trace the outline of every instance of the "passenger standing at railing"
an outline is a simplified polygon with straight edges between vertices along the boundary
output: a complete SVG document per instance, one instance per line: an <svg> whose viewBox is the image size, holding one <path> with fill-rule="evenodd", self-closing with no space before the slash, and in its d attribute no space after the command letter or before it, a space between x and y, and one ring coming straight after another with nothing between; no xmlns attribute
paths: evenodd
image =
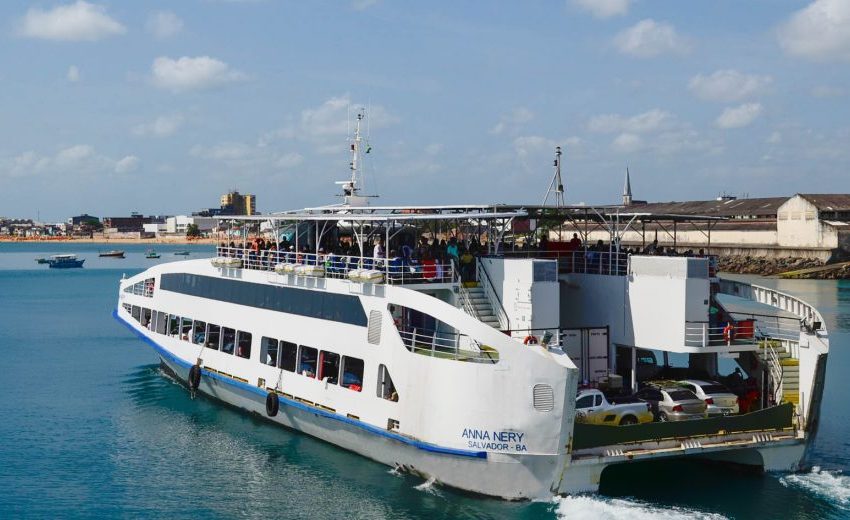
<svg viewBox="0 0 850 520"><path fill-rule="evenodd" d="M436 276L438 281L444 281L444 276L446 276L444 267L445 257L442 253L438 253L434 255L436 266Z"/></svg>
<svg viewBox="0 0 850 520"><path fill-rule="evenodd" d="M456 237L451 237L448 244L446 248L446 252L448 257L450 261L453 261L456 265L459 261L459 251Z"/></svg>
<svg viewBox="0 0 850 520"><path fill-rule="evenodd" d="M472 280L474 275L473 270L474 256L467 250L465 248L459 260L461 277L461 281L467 282Z"/></svg>
<svg viewBox="0 0 850 520"><path fill-rule="evenodd" d="M578 251L582 246L582 242L580 238L578 237L577 233L573 233L571 240L569 242L569 247L570 251Z"/></svg>

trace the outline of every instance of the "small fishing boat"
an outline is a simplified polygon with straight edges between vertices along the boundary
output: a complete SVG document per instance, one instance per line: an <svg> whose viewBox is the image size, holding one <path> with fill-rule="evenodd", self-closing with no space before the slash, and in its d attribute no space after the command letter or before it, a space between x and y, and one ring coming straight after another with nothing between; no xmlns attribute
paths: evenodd
<svg viewBox="0 0 850 520"><path fill-rule="evenodd" d="M99 257L125 258L125 252L122 250L109 250L111 251L101 252L99 253Z"/></svg>
<svg viewBox="0 0 850 520"><path fill-rule="evenodd" d="M75 255L71 254L69 255L54 255L48 258L48 263L50 268L83 268L84 259L78 259Z"/></svg>
<svg viewBox="0 0 850 520"><path fill-rule="evenodd" d="M151 249L146 251L145 258L148 259L156 259L160 258L161 255L156 252L155 250Z"/></svg>
<svg viewBox="0 0 850 520"><path fill-rule="evenodd" d="M178 250L180 251L175 251L174 254L176 256L186 256L190 255L190 251L186 250Z"/></svg>
<svg viewBox="0 0 850 520"><path fill-rule="evenodd" d="M35 259L38 264L47 264L49 263L49 259L45 257L39 257Z"/></svg>

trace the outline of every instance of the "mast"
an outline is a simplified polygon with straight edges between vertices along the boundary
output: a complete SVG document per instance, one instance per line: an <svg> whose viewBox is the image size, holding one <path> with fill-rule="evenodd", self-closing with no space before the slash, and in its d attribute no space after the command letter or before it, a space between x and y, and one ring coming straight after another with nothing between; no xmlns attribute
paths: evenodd
<svg viewBox="0 0 850 520"><path fill-rule="evenodd" d="M554 174L547 191L542 204L545 206L548 201L549 197L554 191L555 197L555 205L559 209L565 205L564 194L564 189L561 174L561 157L562 153L560 145L555 148L554 170Z"/></svg>
<svg viewBox="0 0 850 520"><path fill-rule="evenodd" d="M357 112L354 136L351 140L350 149L351 158L349 163L350 169L350 178L346 181L337 181L337 184L342 186L344 200L344 204L350 206L363 206L368 204L368 196L360 195L361 190L365 187L364 177L361 171L362 167L361 147L363 139L361 133L361 124L365 116L365 111L362 109Z"/></svg>

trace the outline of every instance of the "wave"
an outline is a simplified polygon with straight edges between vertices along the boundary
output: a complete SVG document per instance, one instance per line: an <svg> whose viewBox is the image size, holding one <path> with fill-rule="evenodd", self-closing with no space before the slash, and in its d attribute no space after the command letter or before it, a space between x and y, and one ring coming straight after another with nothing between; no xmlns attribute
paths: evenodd
<svg viewBox="0 0 850 520"><path fill-rule="evenodd" d="M433 477L431 477L421 484L415 486L415 489L419 491L423 491L427 493L432 494L438 495L440 494L436 485L436 479Z"/></svg>
<svg viewBox="0 0 850 520"><path fill-rule="evenodd" d="M599 496L581 495L558 497L554 498L558 518L573 520L614 520L618 519L641 520L693 519L698 520L719 520L727 518L722 515L678 507L664 507L632 499L608 498Z"/></svg>
<svg viewBox="0 0 850 520"><path fill-rule="evenodd" d="M780 478L780 483L786 487L794 487L802 489L844 506L850 505L850 478L839 471L824 470L817 466L813 466L809 473L803 473L787 475Z"/></svg>

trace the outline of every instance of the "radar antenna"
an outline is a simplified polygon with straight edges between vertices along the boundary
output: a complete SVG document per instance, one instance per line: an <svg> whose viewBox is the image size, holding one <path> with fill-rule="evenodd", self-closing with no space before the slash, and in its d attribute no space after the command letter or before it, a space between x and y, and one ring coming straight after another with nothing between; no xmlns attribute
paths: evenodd
<svg viewBox="0 0 850 520"><path fill-rule="evenodd" d="M555 150L554 169L554 174L542 203L542 205L546 205L550 196L554 194L554 201L557 208L565 207L564 190L561 174L561 158L562 154L561 147L557 146Z"/></svg>

